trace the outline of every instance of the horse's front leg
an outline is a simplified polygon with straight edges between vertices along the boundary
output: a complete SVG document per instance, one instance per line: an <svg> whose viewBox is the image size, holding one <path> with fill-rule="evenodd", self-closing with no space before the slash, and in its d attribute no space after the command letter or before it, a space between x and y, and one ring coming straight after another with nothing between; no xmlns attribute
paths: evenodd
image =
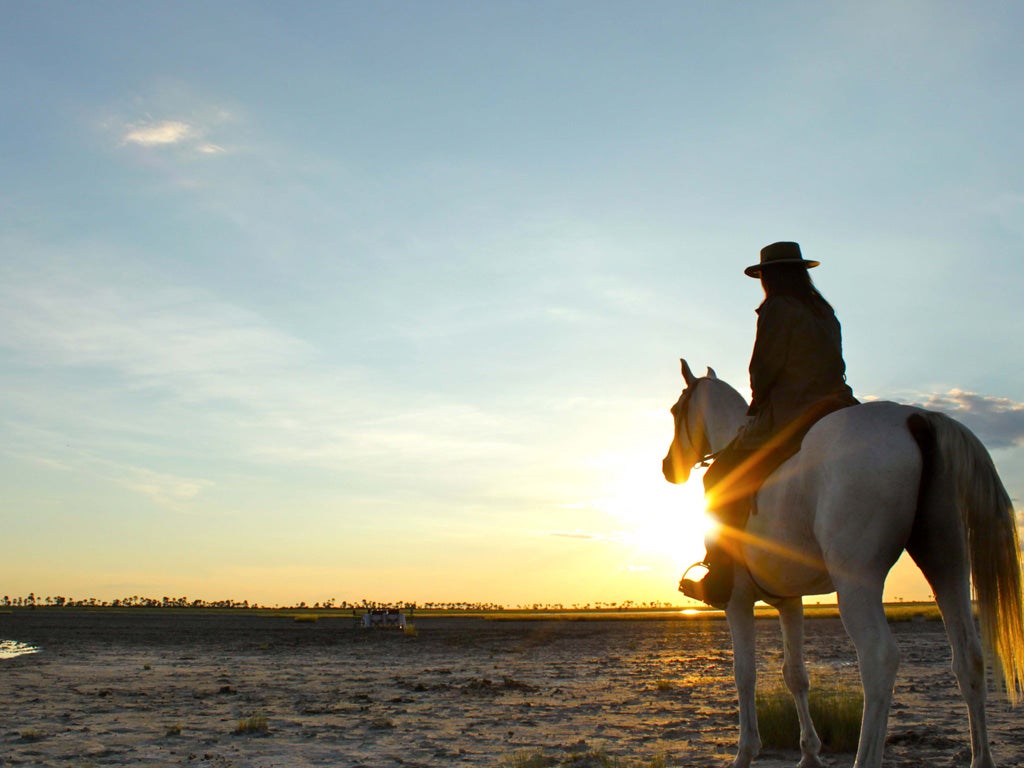
<svg viewBox="0 0 1024 768"><path fill-rule="evenodd" d="M808 696L809 688L809 681L804 658L803 606L801 598L790 598L777 604L783 638L784 654L783 676L786 684L794 700L800 726L800 749L803 756L797 768L821 768L823 764L819 757L821 743L810 716Z"/></svg>
<svg viewBox="0 0 1024 768"><path fill-rule="evenodd" d="M737 753L731 768L748 768L761 749L761 741L758 728L755 701L756 675L755 658L755 628L753 607L754 603L748 589L744 589L739 582L743 574L737 571L737 582L726 612L733 643L734 673L738 696L740 733Z"/></svg>

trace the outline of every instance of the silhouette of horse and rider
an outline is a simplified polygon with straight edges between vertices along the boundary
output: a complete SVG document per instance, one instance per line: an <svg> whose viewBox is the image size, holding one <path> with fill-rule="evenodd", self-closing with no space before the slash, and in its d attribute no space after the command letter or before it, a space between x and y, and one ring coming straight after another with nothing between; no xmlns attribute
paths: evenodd
<svg viewBox="0 0 1024 768"><path fill-rule="evenodd" d="M820 742L808 712L808 678L803 657L802 595L837 592L841 618L856 648L865 699L855 768L880 768L898 655L884 612L882 592L887 573L906 549L931 585L953 650L953 668L968 708L973 768L993 767L985 719L985 660L989 659L1012 704L1024 688L1024 602L1022 598L1020 547L1012 503L984 446L966 427L941 414L892 402L859 403L846 383L840 325L831 306L815 288L808 271L819 263L804 258L797 242L777 242L762 249L759 262L744 271L761 281L766 297L758 309L757 333L750 365L751 404L710 369L700 378L681 360L685 388L672 409L676 430L662 469L668 482L685 483L693 466L713 461L704 478L707 503L719 526L708 538L704 579L681 579L682 593L725 610L733 637L735 677L739 696L740 738L733 768L747 768L761 748L754 705L754 603L760 599L778 607L784 640L784 676L798 710L803 768L821 767ZM972 616L972 582L977 601L980 637Z"/></svg>

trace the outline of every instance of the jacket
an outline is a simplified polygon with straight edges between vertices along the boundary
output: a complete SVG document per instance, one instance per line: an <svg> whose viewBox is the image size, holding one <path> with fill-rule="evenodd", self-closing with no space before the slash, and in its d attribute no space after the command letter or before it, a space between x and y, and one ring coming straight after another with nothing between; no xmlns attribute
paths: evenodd
<svg viewBox="0 0 1024 768"><path fill-rule="evenodd" d="M749 368L752 399L748 412L748 424L742 439L745 447L756 447L781 430L802 418L814 418L810 410L826 407L821 413L858 402L845 380L845 364L842 354L841 327L833 311L825 301L816 298L812 307L790 296L774 296L766 299L758 309L757 333Z"/></svg>

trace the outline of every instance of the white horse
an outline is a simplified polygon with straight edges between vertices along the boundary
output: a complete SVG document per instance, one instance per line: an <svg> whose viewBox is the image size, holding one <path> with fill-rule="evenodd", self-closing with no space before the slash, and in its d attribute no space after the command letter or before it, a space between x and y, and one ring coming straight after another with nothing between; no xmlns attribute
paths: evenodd
<svg viewBox="0 0 1024 768"><path fill-rule="evenodd" d="M968 429L941 414L890 402L873 402L836 411L817 422L804 439L801 450L771 474L757 495L756 511L739 537L743 560L735 565L735 586L726 610L733 641L735 677L738 692L740 733L734 768L747 768L761 748L755 709L754 603L760 599L778 608L784 644L783 677L794 698L800 724L801 768L820 766L820 743L808 710L808 679L803 656L803 595L837 592L841 619L856 648L864 697L860 736L854 768L880 768L899 654L883 610L882 594L886 575L906 548L934 590L952 650L952 667L967 705L972 749L972 768L992 768L985 716L985 658L990 658L1012 704L1024 685L1024 607L1022 603L1020 546L1012 504L987 451ZM674 408L675 434L663 467L667 481L685 483L693 466L725 448L745 419L746 401L709 368L706 377L697 378L683 359L682 370L686 386ZM973 576L982 639L972 620L971 582Z"/></svg>

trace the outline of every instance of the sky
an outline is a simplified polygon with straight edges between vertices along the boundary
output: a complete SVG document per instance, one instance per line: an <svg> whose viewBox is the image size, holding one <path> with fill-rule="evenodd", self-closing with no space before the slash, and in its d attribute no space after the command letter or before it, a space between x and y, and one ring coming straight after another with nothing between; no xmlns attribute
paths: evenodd
<svg viewBox="0 0 1024 768"><path fill-rule="evenodd" d="M342 600L577 604L682 602L675 588L683 568L703 555L700 476L677 488L661 477L684 356L698 372L709 366L746 395L760 285L742 274L765 243L793 239L822 266L811 273L842 321L849 382L858 396L927 404L957 416L987 444L1019 511L1024 497L1024 367L1019 339L1024 273L1023 7L1010 2L776 3L605 2L67 3L2 1L0 110L0 594L113 598L134 595L246 600L269 604ZM910 562L899 563L887 583L887 599L927 598L930 590Z"/></svg>

